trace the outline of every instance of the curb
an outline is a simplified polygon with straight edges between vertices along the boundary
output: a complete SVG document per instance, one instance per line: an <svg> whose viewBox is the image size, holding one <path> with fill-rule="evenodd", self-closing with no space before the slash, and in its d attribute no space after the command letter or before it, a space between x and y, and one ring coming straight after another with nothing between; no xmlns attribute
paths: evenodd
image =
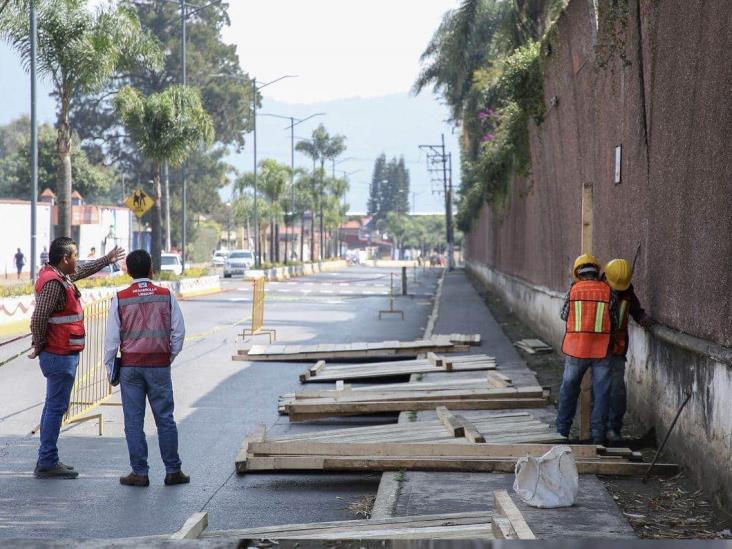
<svg viewBox="0 0 732 549"><path fill-rule="evenodd" d="M386 472L382 474L371 515L371 519L383 519L393 517L399 494L401 481L396 479L400 472ZM426 328L423 335L424 339L431 337L439 312L439 306L441 299L443 284L447 269L444 269L437 283L437 289L434 298L433 308ZM399 413L398 423L403 423L407 421L406 412Z"/></svg>

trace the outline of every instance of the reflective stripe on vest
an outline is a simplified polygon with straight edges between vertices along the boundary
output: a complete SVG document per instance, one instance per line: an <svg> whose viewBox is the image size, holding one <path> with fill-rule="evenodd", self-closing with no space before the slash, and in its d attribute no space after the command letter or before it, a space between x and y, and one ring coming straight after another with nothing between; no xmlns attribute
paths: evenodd
<svg viewBox="0 0 732 549"><path fill-rule="evenodd" d="M49 318L48 323L53 324L63 324L76 322L84 320L83 314L74 315L56 316L52 316Z"/></svg>
<svg viewBox="0 0 732 549"><path fill-rule="evenodd" d="M119 306L125 306L138 303L159 302L169 302L171 298L167 295L150 295L148 296L140 296L127 298L123 298L119 299Z"/></svg>
<svg viewBox="0 0 732 549"><path fill-rule="evenodd" d="M69 340L69 344L71 345L75 345L84 346L85 344L85 338L81 337L83 338L70 338Z"/></svg>
<svg viewBox="0 0 732 549"><path fill-rule="evenodd" d="M606 284L600 281L580 281L575 284L570 291L570 306L566 326L566 331L562 347L563 352L569 356L586 359L604 358L607 354L610 345L611 325L609 310L611 295L611 290Z"/></svg>
<svg viewBox="0 0 732 549"><path fill-rule="evenodd" d="M163 330L140 330L136 331L121 332L121 337L126 340L131 339L154 338L162 338L162 339L170 337L170 333Z"/></svg>
<svg viewBox="0 0 732 549"><path fill-rule="evenodd" d="M628 300L622 300L620 303L619 313L620 325L621 330L627 326L627 322L628 320L626 316L625 317L628 304Z"/></svg>
<svg viewBox="0 0 732 549"><path fill-rule="evenodd" d="M613 342L612 353L615 355L625 355L627 349L628 335L629 309L629 301L625 299L621 299L619 307L619 326L613 335Z"/></svg>

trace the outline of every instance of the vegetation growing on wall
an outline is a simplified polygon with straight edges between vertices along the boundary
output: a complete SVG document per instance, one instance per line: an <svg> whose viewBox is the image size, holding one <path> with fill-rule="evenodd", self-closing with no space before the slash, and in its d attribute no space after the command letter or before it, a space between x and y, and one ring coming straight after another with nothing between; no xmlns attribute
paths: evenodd
<svg viewBox="0 0 732 549"><path fill-rule="evenodd" d="M497 207L505 197L513 175L526 175L530 169L529 122L542 123L545 110L540 44L547 30L565 7L565 0L516 0L509 2L498 0L463 0L460 7L447 13L422 56L423 70L415 86L417 93L429 84L445 99L451 109L455 123L462 127L462 180L459 199L458 228L467 232L485 202Z"/></svg>

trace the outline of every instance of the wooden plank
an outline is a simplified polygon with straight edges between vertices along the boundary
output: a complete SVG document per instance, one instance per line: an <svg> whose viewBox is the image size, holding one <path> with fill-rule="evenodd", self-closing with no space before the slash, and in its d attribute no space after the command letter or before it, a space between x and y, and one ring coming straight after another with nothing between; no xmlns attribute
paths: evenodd
<svg viewBox="0 0 732 549"><path fill-rule="evenodd" d="M271 456L280 455L303 456L341 456L354 457L358 456L425 457L439 456L444 457L486 457L515 458L527 456L541 457L554 446L547 444L467 444L441 445L410 443L335 443L311 441L289 441L283 442L266 441L262 442L250 442L247 453L251 456ZM570 445L576 459L597 458L597 447L593 445Z"/></svg>
<svg viewBox="0 0 732 549"><path fill-rule="evenodd" d="M335 390L339 392L346 390L346 385L345 385L343 380L337 380ZM347 389L350 390L350 384Z"/></svg>
<svg viewBox="0 0 732 549"><path fill-rule="evenodd" d="M498 472L513 473L515 468L515 459L486 458L424 457L410 457L406 458L377 456L365 457L277 456L275 457L250 457L247 461L246 472L299 471L392 471L406 470L429 471L480 472ZM642 477L648 469L648 464L619 461L587 460L577 460L576 465L580 474L593 474ZM658 476L670 476L678 473L678 466L674 464L661 463L654 466L654 474Z"/></svg>
<svg viewBox="0 0 732 549"><path fill-rule="evenodd" d="M180 530L171 535L170 540L196 539L199 538L208 525L208 512L199 512L192 514L186 521Z"/></svg>
<svg viewBox="0 0 732 549"><path fill-rule="evenodd" d="M441 361L443 361L442 357L441 357L437 355L433 352L428 352L426 356L427 358L433 365L438 366L442 366L443 362Z"/></svg>
<svg viewBox="0 0 732 549"><path fill-rule="evenodd" d="M446 372L447 370L437 370L434 366L415 365L410 367L378 368L361 368L348 371L338 371L334 373L329 372L327 366L317 377L301 376L301 381L306 382L323 382L328 381L366 379L395 377L398 376L406 376L417 373L433 373L436 371ZM468 364L453 364L452 372L466 372L495 370L496 366L495 362L477 362Z"/></svg>
<svg viewBox="0 0 732 549"><path fill-rule="evenodd" d="M492 410L526 408L542 408L548 404L548 400L541 398L509 398L505 399L440 400L420 401L397 401L351 402L342 403L336 402L325 404L295 403L284 406L287 414L293 422L336 416L358 415L387 412L416 411L432 410L437 406L444 406L453 410Z"/></svg>
<svg viewBox="0 0 732 549"><path fill-rule="evenodd" d="M436 409L436 413L438 417L451 436L459 438L464 436L464 425L458 421L455 415L444 406L438 406Z"/></svg>
<svg viewBox="0 0 732 549"><path fill-rule="evenodd" d="M457 418L462 424L465 438L472 443L484 443L487 441L482 434L478 430L475 425L471 423L468 419L458 414Z"/></svg>
<svg viewBox="0 0 732 549"><path fill-rule="evenodd" d="M516 388L512 387L502 388L492 388L488 387L474 388L435 389L418 391L372 391L359 393L355 392L346 393L335 391L330 392L328 396L322 397L305 398L295 399L295 403L301 402L313 404L338 402L342 403L351 402L369 402L387 400L439 400L448 399L453 400L486 398L484 399L507 398L539 398L543 396L543 390L540 386Z"/></svg>
<svg viewBox="0 0 732 549"><path fill-rule="evenodd" d="M310 368L309 372L311 376L317 376L319 371L323 370L326 366L326 362L324 360L320 360L315 363L313 367Z"/></svg>
<svg viewBox="0 0 732 549"><path fill-rule="evenodd" d="M494 492L494 502L496 513L505 516L508 520L512 529L516 532L517 538L527 540L536 539L535 535L529 527L520 511L516 506L506 490L498 490Z"/></svg>
<svg viewBox="0 0 732 549"><path fill-rule="evenodd" d="M433 532L439 528L447 529L452 527L465 531L471 527L488 526L492 518L492 513L483 512L453 513L447 514L397 517L382 519L356 520L298 524L292 524L244 529L217 531L209 531L205 534L205 538L224 537L243 539L255 539L259 538L276 539L303 539L323 535L342 535L346 537L377 531L398 532L404 529L422 529Z"/></svg>
<svg viewBox="0 0 732 549"><path fill-rule="evenodd" d="M501 517L494 515L491 524L492 528L492 532L495 539L517 539L516 533L511 529L511 524L507 518Z"/></svg>
<svg viewBox="0 0 732 549"><path fill-rule="evenodd" d="M245 437L235 460L235 468L237 473L242 473L246 471L246 464L248 453L249 444L256 442L264 442L266 437L266 425L260 424L255 431L255 432Z"/></svg>

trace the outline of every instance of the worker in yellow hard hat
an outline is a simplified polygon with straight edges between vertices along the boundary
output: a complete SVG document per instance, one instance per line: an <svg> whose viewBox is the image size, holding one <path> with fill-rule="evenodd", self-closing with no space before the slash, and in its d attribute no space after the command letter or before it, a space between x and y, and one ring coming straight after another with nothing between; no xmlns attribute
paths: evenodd
<svg viewBox="0 0 732 549"><path fill-rule="evenodd" d="M627 405L626 387L624 378L626 358L629 340L628 331L629 316L633 318L638 324L645 328L650 328L654 322L644 311L631 283L633 271L629 262L624 259L613 259L606 264L602 278L612 289L615 294L618 307L618 327L613 333L610 351L610 362L611 376L607 432L608 441L615 442L620 440L624 417Z"/></svg>
<svg viewBox="0 0 732 549"><path fill-rule="evenodd" d="M566 357L560 393L556 429L562 435L568 438L575 415L583 377L588 368L592 368L593 403L590 421L593 443L604 444L606 436L610 379L609 350L613 331L617 325L617 308L613 291L608 284L600 279L600 263L590 254L581 254L575 261L572 269L573 281L559 316L567 323L562 349Z"/></svg>

